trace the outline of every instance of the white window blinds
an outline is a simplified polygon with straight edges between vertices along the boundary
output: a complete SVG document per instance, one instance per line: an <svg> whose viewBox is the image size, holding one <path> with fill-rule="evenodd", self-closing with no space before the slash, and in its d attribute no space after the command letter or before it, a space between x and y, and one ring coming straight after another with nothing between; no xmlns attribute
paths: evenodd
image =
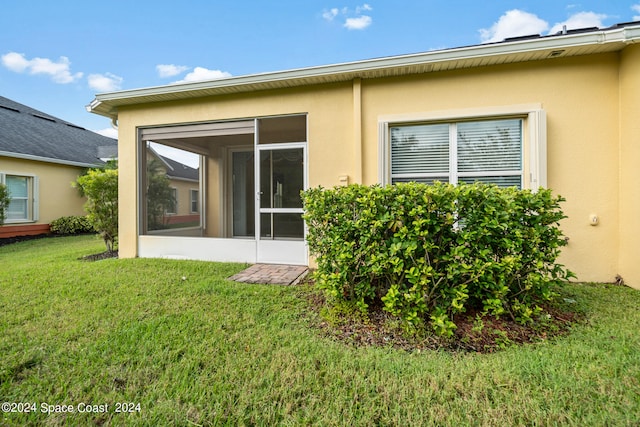
<svg viewBox="0 0 640 427"><path fill-rule="evenodd" d="M449 124L434 124L430 125L399 126L390 128L391 140L391 170L393 182L413 180L424 182L430 182L436 179L447 182L450 168L450 157Z"/></svg>
<svg viewBox="0 0 640 427"><path fill-rule="evenodd" d="M463 122L413 125L405 125L390 127L391 155L391 175L392 183L405 181L430 182L437 180L444 182L477 182L494 183L500 186L516 186L521 188L523 171L522 162L523 151L522 134L522 118L510 119L474 121Z"/></svg>
<svg viewBox="0 0 640 427"><path fill-rule="evenodd" d="M521 120L502 120L498 121L469 122L457 124L458 154L458 172L493 171L517 171L521 170L522 146L522 139Z"/></svg>

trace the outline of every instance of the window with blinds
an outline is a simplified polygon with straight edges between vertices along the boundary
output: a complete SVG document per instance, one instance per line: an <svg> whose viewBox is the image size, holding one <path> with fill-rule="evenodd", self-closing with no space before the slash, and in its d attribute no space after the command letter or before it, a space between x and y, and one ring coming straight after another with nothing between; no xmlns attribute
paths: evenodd
<svg viewBox="0 0 640 427"><path fill-rule="evenodd" d="M413 125L400 125L390 127L391 183L412 181L430 183L437 181L454 183L462 182L471 183L476 182L493 183L503 187L514 186L522 189L523 171L523 141L522 119L508 119Z"/></svg>
<svg viewBox="0 0 640 427"><path fill-rule="evenodd" d="M413 181L430 183L436 180L444 182L449 182L450 162L449 124L433 124L431 125L422 125L400 126L390 128L391 140L392 182L400 182Z"/></svg>

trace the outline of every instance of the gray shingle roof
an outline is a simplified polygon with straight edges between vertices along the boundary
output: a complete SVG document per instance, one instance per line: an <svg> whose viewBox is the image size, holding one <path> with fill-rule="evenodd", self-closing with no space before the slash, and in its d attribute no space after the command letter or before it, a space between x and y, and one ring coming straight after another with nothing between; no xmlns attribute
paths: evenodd
<svg viewBox="0 0 640 427"><path fill-rule="evenodd" d="M117 140L100 135L63 120L0 96L0 155L29 158L57 163L81 165L86 166L104 164L100 159L102 153L117 150Z"/></svg>
<svg viewBox="0 0 640 427"><path fill-rule="evenodd" d="M167 168L166 175L170 178L186 179L188 180L199 181L199 170L191 167L179 162L164 156L158 155L162 160L166 164L170 167Z"/></svg>

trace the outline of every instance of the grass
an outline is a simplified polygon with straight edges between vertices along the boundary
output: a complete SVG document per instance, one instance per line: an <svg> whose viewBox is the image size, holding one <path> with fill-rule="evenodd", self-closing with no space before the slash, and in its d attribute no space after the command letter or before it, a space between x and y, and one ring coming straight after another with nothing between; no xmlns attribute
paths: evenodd
<svg viewBox="0 0 640 427"><path fill-rule="evenodd" d="M84 262L76 258L104 250L102 241L89 236L37 240L0 247L0 402L33 402L35 413L0 413L0 425L452 425L502 426L509 425L640 425L640 292L628 288L596 284L566 286L564 296L577 302L587 319L564 337L489 354L453 353L442 351L409 352L387 348L348 346L322 335L313 325L317 322L308 312L303 288L238 284L225 279L242 269L244 265L168 260L133 259ZM105 413L42 413L50 405L73 405L77 411L82 404L109 405ZM134 402L131 413L115 412L119 402Z"/></svg>

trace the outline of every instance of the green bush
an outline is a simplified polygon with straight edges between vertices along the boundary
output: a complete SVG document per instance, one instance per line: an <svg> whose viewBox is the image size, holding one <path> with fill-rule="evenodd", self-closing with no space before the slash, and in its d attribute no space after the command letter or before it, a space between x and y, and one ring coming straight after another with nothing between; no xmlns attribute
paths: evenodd
<svg viewBox="0 0 640 427"><path fill-rule="evenodd" d="M118 169L112 168L105 169L90 169L86 174L79 177L73 185L81 191L87 198L84 208L87 213L87 217L94 228L103 239L106 246L107 252L113 252L117 243L118 231Z"/></svg>
<svg viewBox="0 0 640 427"><path fill-rule="evenodd" d="M50 224L50 231L55 234L64 235L69 235L95 232L95 230L86 216L65 216L52 221Z"/></svg>
<svg viewBox="0 0 640 427"><path fill-rule="evenodd" d="M11 201L8 188L3 184L0 183L0 226L4 225L4 221L6 218L6 211Z"/></svg>
<svg viewBox="0 0 640 427"><path fill-rule="evenodd" d="M317 262L316 281L335 300L350 302L366 311L370 305L382 304L387 311L402 318L410 326L418 326L427 321L439 335L452 335L455 328L454 315L473 308L495 316L507 315L523 323L530 322L541 311L540 303L552 299L554 286L573 275L556 261L561 247L566 244L557 223L565 217L560 208L561 197L553 197L550 190L534 192L481 184L465 185L403 183L384 187L355 185L330 189L314 188L303 192L309 247Z"/></svg>

